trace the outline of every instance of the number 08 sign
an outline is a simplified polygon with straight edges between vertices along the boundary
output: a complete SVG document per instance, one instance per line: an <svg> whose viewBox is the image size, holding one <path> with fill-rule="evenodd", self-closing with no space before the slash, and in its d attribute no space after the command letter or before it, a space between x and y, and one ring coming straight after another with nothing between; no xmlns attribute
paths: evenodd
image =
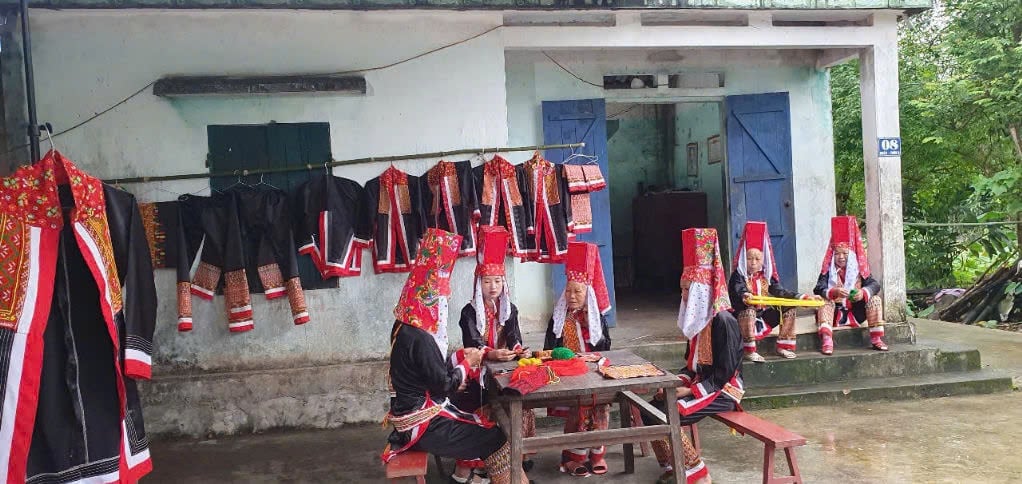
<svg viewBox="0 0 1022 484"><path fill-rule="evenodd" d="M901 137L892 137L890 138L878 138L878 155L881 157L896 157L901 156L902 152L901 141Z"/></svg>

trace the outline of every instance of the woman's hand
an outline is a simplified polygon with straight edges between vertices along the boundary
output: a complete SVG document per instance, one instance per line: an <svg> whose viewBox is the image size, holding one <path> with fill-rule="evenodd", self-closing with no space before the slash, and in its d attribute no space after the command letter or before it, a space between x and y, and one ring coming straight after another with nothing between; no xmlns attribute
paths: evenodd
<svg viewBox="0 0 1022 484"><path fill-rule="evenodd" d="M680 399L681 398L687 397L692 395L692 391L690 387L679 387L677 388L676 389L676 398Z"/></svg>
<svg viewBox="0 0 1022 484"><path fill-rule="evenodd" d="M504 349L493 349L486 354L486 359L492 361L505 362L513 360L517 354L515 352L510 350Z"/></svg>

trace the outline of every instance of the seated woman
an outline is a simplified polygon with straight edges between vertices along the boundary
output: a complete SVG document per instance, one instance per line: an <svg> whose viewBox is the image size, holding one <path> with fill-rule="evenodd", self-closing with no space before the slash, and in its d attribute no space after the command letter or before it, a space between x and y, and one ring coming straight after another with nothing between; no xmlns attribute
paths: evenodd
<svg viewBox="0 0 1022 484"><path fill-rule="evenodd" d="M473 298L471 302L463 307L459 324L461 328L464 348L477 348L483 351L483 359L493 361L512 361L523 348L517 308L511 301L505 278L505 259L510 235L504 227L484 226L479 231L479 247ZM452 399L460 410L476 412L484 405L483 389L478 381L471 381L464 392L458 392ZM460 484L471 482L473 470L484 468L484 463L480 460L466 461L458 460L452 480ZM523 412L523 437L535 437L535 412L526 408ZM526 459L522 464L525 471L531 470L532 462ZM486 478L475 478L474 484L485 484Z"/></svg>
<svg viewBox="0 0 1022 484"><path fill-rule="evenodd" d="M386 421L395 426L382 457L385 463L399 453L408 450L420 450L439 456L465 460L482 459L493 484L509 484L511 476L510 447L502 430L475 414L463 412L451 403L448 397L459 389L463 390L471 380L478 378L483 352L475 347L458 351L457 366L444 357L447 350L447 297L450 293L449 278L458 254L461 236L430 228L423 237L417 262L410 274L394 312L396 320L391 334L390 381L393 391ZM527 484L528 478L524 478L520 484Z"/></svg>
<svg viewBox="0 0 1022 484"><path fill-rule="evenodd" d="M681 302L678 319L678 324L688 342L684 361L686 365L680 376L685 385L677 388L673 399L659 393L652 403L662 411L679 411L682 425L690 425L707 416L738 409L744 390L741 374L742 340L738 322L731 313L717 241L716 231L712 229L687 229L682 232L683 260L684 267L681 282ZM686 484L709 484L711 480L707 468L686 433L681 432ZM675 479L672 454L667 438L652 442L653 450L664 473L657 482L662 483L683 482ZM643 414L644 425L658 424L651 415Z"/></svg>
<svg viewBox="0 0 1022 484"><path fill-rule="evenodd" d="M604 277L597 245L572 241L569 246L565 264L567 283L563 294L557 303L548 326L544 348L548 350L558 347L566 347L577 353L584 353L610 350L611 341L605 315L610 309L610 301ZM560 407L548 410L548 415L566 417L564 432L569 433L608 429L609 423L609 405L596 405L573 408ZM604 446L593 448L576 448L562 451L561 471L579 477L587 477L591 474L607 474L608 468L605 459L606 450Z"/></svg>

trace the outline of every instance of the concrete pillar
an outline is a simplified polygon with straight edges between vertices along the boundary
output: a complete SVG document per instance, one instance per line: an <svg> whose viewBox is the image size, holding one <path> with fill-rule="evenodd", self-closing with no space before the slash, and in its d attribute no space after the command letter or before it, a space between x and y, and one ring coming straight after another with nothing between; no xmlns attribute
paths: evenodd
<svg viewBox="0 0 1022 484"><path fill-rule="evenodd" d="M900 137L898 92L899 86L897 34L895 27L872 47L863 49L860 54L861 74L860 78L865 176L866 218L868 258L872 273L882 284L886 321L905 321L906 287L904 249L901 156L879 156L878 138Z"/></svg>

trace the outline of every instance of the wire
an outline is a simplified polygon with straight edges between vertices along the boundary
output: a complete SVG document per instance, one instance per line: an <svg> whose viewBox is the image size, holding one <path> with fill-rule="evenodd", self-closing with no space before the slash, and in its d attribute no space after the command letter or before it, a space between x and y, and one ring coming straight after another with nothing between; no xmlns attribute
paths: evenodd
<svg viewBox="0 0 1022 484"><path fill-rule="evenodd" d="M551 57L546 51L542 51L543 55L547 57L551 61L564 71L576 79L586 84L597 87L603 89L604 87L603 85L594 83L586 80L571 71Z"/></svg>
<svg viewBox="0 0 1022 484"><path fill-rule="evenodd" d="M963 226L967 227L976 226L987 226L1010 225L1018 225L1022 224L1022 221L997 221L993 222L970 222L948 223L909 222L903 222L903 225L917 227L952 227Z"/></svg>
<svg viewBox="0 0 1022 484"><path fill-rule="evenodd" d="M421 58L443 50L463 44L490 33L503 27L501 24L467 38L448 44L427 51L402 60L397 61L386 65L361 69L334 72L320 75L332 76L366 72L372 72L389 68ZM51 135L54 138L70 132L94 120L118 107L137 96L154 85L158 81L154 80L115 104L99 112L79 123L67 129L58 132ZM30 146L30 142L12 148L4 153L7 154Z"/></svg>
<svg viewBox="0 0 1022 484"><path fill-rule="evenodd" d="M562 70L581 82L596 87L603 89L606 89L604 85L594 83L582 78L551 57L546 51L541 51L543 54L545 56ZM658 84L647 88L669 87L669 84Z"/></svg>
<svg viewBox="0 0 1022 484"><path fill-rule="evenodd" d="M629 112L640 106L642 104L636 103L630 107L622 110L618 112L607 116L607 119L610 120Z"/></svg>

